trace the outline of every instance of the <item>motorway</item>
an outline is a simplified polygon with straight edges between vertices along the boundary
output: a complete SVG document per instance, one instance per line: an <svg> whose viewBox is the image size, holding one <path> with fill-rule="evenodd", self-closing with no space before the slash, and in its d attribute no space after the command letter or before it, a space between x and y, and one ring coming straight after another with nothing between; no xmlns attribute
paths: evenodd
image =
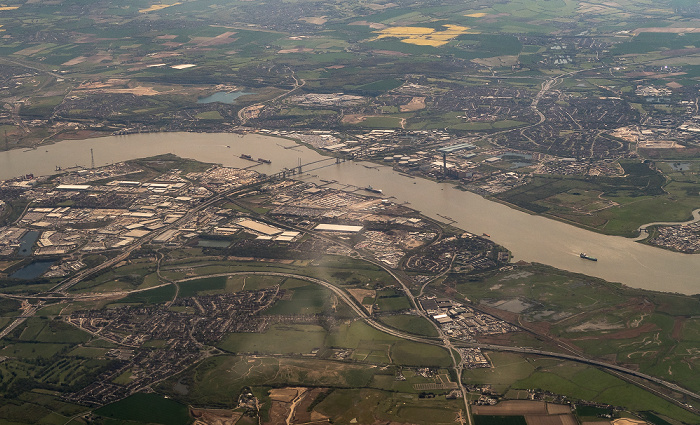
<svg viewBox="0 0 700 425"><path fill-rule="evenodd" d="M700 395L674 384L653 376L619 366L575 355L547 351L523 347L515 347L450 340L434 322L428 318L415 298L397 275L392 270L387 270L393 278L403 286L405 292L418 314L427 319L434 325L440 334L440 338L428 338L412 334L395 329L381 323L372 318L365 309L343 290L326 281L313 277L291 273L255 271L241 271L199 276L183 279L145 289L130 292L138 292L153 289L157 287L210 277L251 275L276 276L304 280L325 287L352 309L355 314L370 326L384 333L403 339L447 348L452 358L458 381L459 388L463 388L461 382L462 362L457 360L454 355L454 348L477 348L485 350L528 354L576 362L585 364L645 380L690 397L700 401ZM83 298L79 296L72 297L54 292L43 296L32 297L38 299L38 303L30 306L13 322L0 332L0 338L3 338L28 318L33 316L48 300L54 299ZM694 413L700 413L699 411L665 393L635 381L631 382L681 407ZM462 391L467 413L469 408L466 393ZM471 425L471 414L466 415ZM105 294L112 297L116 294ZM97 297L93 294L91 298Z"/></svg>
<svg viewBox="0 0 700 425"><path fill-rule="evenodd" d="M551 352L529 348L452 341L435 322L431 320L416 300L403 278L385 265L359 252L361 258L379 267L388 273L402 288L417 314L427 319L437 330L439 338L427 338L394 329L371 318L365 309L343 290L326 281L312 277L290 273L253 271L216 274L210 276L261 275L288 277L308 281L322 286L330 290L353 310L367 324L380 331L399 338L443 347L447 348L452 359L458 382L459 388L463 388L461 378L463 368L461 360L455 358L454 347L477 348L495 351L501 351L542 356L583 363L635 378L639 378L693 398L700 401L700 395L674 384L655 377L616 365L590 359L577 355ZM187 222L194 214L226 198L238 205L234 196L268 180L266 179L245 187L239 187L213 196L192 209L180 219L145 237L116 256L97 266L84 271L73 277L60 282L46 293L22 298L27 299L37 299L37 304L31 305L9 325L0 332L0 338L4 337L14 330L28 318L33 316L46 302L52 299L80 298L80 296L70 296L65 292L71 287L98 272L113 266L129 257L130 254L162 233ZM632 382L694 413L698 411L670 395L641 384L636 381ZM353 249L350 245L309 229L283 224L296 229ZM466 393L462 391L465 407L470 425L472 420ZM189 280L199 279L206 276L199 276L160 285L175 284ZM276 224L275 220L265 217L265 221ZM9 294L0 294L4 297L14 297Z"/></svg>
<svg viewBox="0 0 700 425"><path fill-rule="evenodd" d="M358 251L355 252L364 260L379 267L392 276L395 281L400 284L414 309L420 316L426 318L438 331L439 339L430 339L413 335L390 328L371 319L362 308L360 315L370 326L394 336L428 344L437 345L447 348L453 361L453 367L457 376L459 388L463 388L461 380L463 368L462 363L454 357L454 347L475 348L496 351L503 351L536 355L578 362L633 377L640 378L696 399L700 401L700 395L683 388L677 385L634 370L608 363L589 359L575 354L565 354L521 347L513 347L474 343L460 342L453 342L442 330L426 313L419 304L401 276L384 264ZM289 227L299 231L305 232L353 250L352 245L309 229L275 221L265 216L264 221L285 227ZM677 399L666 393L662 393L636 381L629 381L693 413L700 413L697 409L692 408L682 401ZM341 290L329 283L312 278L296 276L297 278L312 281L333 289L334 293ZM356 313L358 308L353 299L347 297L340 297L352 306ZM469 405L464 391L462 391L465 407L469 413ZM244 208L246 207L239 203L235 199L229 198L228 200ZM472 424L471 414L467 414L470 425ZM258 215L249 210L252 215ZM424 289L425 285L421 290L421 294Z"/></svg>
<svg viewBox="0 0 700 425"><path fill-rule="evenodd" d="M312 282L328 288L340 299L352 308L354 312L368 324L376 329L393 336L417 342L440 346L444 346L449 349L456 347L465 348L477 348L485 350L537 355L582 363L646 380L696 399L700 401L700 395L667 381L630 369L612 364L587 358L580 356L522 347L516 347L457 341L453 342L440 331L441 335L438 339L418 336L389 327L375 320L351 297L343 290L328 282L312 277L290 273L254 271L256 272L236 272L194 277L176 281L177 283L209 277L244 275L258 275L287 277ZM668 400L693 412L700 413L695 409L689 408L682 402L666 396ZM419 307L417 311L423 317L428 317ZM462 389L460 372L458 383ZM411 302L415 303L415 299L410 295ZM453 354L453 361L457 364L462 363L456 361ZM646 390L652 390L645 386ZM431 323L435 323L429 319Z"/></svg>
<svg viewBox="0 0 700 425"><path fill-rule="evenodd" d="M180 283L188 281L211 277L240 276L258 275L259 276L275 276L298 279L306 281L320 285L330 290L341 300L352 309L355 314L376 329L393 336L404 339L434 345L441 345L440 340L426 338L403 332L387 326L373 319L362 306L357 303L354 299L343 290L328 282L308 276L290 273L278 272L250 271L248 272L243 271L239 272L233 272L223 273L193 277L175 281L173 283Z"/></svg>
<svg viewBox="0 0 700 425"><path fill-rule="evenodd" d="M44 301L41 301L36 304L32 305L28 308L19 316L11 323L0 332L0 340L6 336L15 329L26 320L31 317L44 305Z"/></svg>
<svg viewBox="0 0 700 425"><path fill-rule="evenodd" d="M210 277L252 275L277 276L298 279L318 284L332 291L338 298L344 302L364 321L375 329L396 337L416 342L445 347L451 354L455 369L459 372L457 376L459 388L463 388L461 381L461 373L463 369L461 362L455 359L453 351L454 347L465 348L478 348L484 350L528 354L577 362L649 381L698 400L700 400L700 395L674 384L653 376L612 364L587 358L580 356L522 347L516 347L458 341L452 341L438 328L441 338L428 338L404 332L387 326L377 321L370 316L365 309L343 290L328 282L308 276L290 273L276 272L250 271L252 272L234 272L200 276L179 280L173 283L178 283ZM695 409L663 392L635 381L631 382L681 407L694 413L700 413L699 409ZM419 307L415 310L423 317L428 317ZM412 295L408 297L417 307L418 305ZM466 399L466 393L462 391L465 402L468 410L468 403ZM468 418L471 425L471 415L467 414ZM433 325L437 327L433 321L428 319Z"/></svg>

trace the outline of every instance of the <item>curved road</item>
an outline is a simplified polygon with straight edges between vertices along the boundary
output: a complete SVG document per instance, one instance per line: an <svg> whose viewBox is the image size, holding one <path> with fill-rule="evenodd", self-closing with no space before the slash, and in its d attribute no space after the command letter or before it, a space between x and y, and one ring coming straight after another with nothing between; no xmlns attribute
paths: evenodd
<svg viewBox="0 0 700 425"><path fill-rule="evenodd" d="M241 108L238 112L238 116L241 126L245 125L248 120L246 116L247 111L255 108L265 104L266 103L274 102L290 94L299 88L304 86L306 82L302 79L298 79L292 69L292 77L295 82L294 87L290 90L270 100L261 102Z"/></svg>
<svg viewBox="0 0 700 425"><path fill-rule="evenodd" d="M700 209L695 209L697 210L692 211L692 219L685 222L658 222L648 223L640 226L637 230L641 234L633 240L640 240L644 239L649 235L645 232L648 227L657 226L681 226L691 224L700 221Z"/></svg>
<svg viewBox="0 0 700 425"><path fill-rule="evenodd" d="M515 347L458 341L446 343L445 339L440 340L415 335L391 328L375 320L350 296L343 290L328 282L312 277L290 273L276 272L250 271L252 272L233 272L194 277L175 281L177 283L211 277L243 275L258 275L288 277L307 281L318 284L327 288L349 306L369 325L392 336L417 342L440 346L450 345L449 347L479 348L486 350L538 355L586 364L646 380L693 398L700 400L700 395L675 384L647 374L616 365L579 356L553 352L523 347ZM686 409L695 413L700 412L667 395L645 386L645 388ZM425 317L425 312L418 311ZM461 389L461 376L459 384Z"/></svg>
<svg viewBox="0 0 700 425"><path fill-rule="evenodd" d="M313 277L291 273L277 272L251 271L248 272L242 271L199 276L174 281L174 283L180 283L210 277L237 276L248 275L275 276L291 278L308 281L322 286L330 290L339 298L349 306L363 320L376 329L396 337L422 343L427 343L433 345L442 345L439 340L422 337L397 330L389 327L373 319L362 306L359 305L354 298L353 298L344 291L331 283Z"/></svg>
<svg viewBox="0 0 700 425"><path fill-rule="evenodd" d="M375 321L369 317L363 309L361 316L370 325L379 330L401 338L446 347L453 361L453 367L457 375L459 387L462 388L461 376L463 368L460 361L454 358L454 346L461 347L480 348L495 351L506 351L527 354L536 354L542 356L574 361L621 373L650 381L669 389L680 392L695 399L700 400L700 395L658 378L616 365L589 359L581 356L517 347L500 346L487 344L474 344L463 342L453 342L431 318L424 311L402 278L393 270L384 264L359 252L359 256L364 260L379 267L388 273L403 289L417 313L428 320L436 329L439 335L439 340L420 337L393 329ZM279 223L265 216L264 220L272 223L294 228L346 247L353 250L352 245L314 231L292 225ZM654 390L637 382L632 382L691 412L698 413L695 409L668 395ZM327 282L298 275L291 275L297 278L303 279L318 283L344 294L342 290ZM342 299L352 305L353 309L357 308L353 299L349 298L345 295ZM465 407L469 413L469 407L465 392L462 391ZM470 424L472 419L471 414L467 414ZM228 199L236 204L236 200ZM257 272L262 274L266 272Z"/></svg>

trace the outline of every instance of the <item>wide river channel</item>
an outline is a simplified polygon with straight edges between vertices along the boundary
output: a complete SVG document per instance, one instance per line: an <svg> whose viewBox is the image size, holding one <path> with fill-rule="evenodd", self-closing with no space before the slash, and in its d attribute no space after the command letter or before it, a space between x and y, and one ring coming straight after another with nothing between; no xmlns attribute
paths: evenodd
<svg viewBox="0 0 700 425"><path fill-rule="evenodd" d="M456 226L477 234L488 233L494 241L511 250L515 260L532 261L621 283L631 287L688 294L700 294L700 256L676 253L644 245L627 238L602 235L553 220L525 213L469 192L458 191L450 184L409 177L394 171L390 167L360 162L345 162L340 164L290 140L258 135L183 133L154 133L59 142L33 150L14 150L0 153L0 180L26 174L45 175L54 174L55 167L90 166L90 149L93 149L96 166L171 152L182 157L237 167L251 167L258 172L269 174L297 166L300 158L303 164L320 161L303 169L304 173L299 178L312 181L335 180L340 188L364 187L368 185L383 190L384 195L399 203L404 203L430 217L443 221L445 216L454 220ZM270 159L272 164L258 164L239 158L241 154ZM581 251L598 258L597 263L579 258Z"/></svg>

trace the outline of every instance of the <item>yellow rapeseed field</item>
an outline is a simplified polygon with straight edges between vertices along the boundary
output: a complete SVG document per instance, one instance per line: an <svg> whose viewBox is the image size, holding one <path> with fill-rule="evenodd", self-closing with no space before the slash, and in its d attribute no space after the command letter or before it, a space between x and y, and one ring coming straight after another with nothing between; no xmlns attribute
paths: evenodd
<svg viewBox="0 0 700 425"><path fill-rule="evenodd" d="M462 34L470 33L470 28L456 25L443 25L446 29L442 31L436 31L435 29L423 27L393 27L385 29L379 32L377 39L392 37L400 38L402 42L418 45L426 45L438 47L448 43L452 39Z"/></svg>
<svg viewBox="0 0 700 425"><path fill-rule="evenodd" d="M488 14L483 12L480 12L476 13L469 14L463 15L467 17L479 18L483 17L487 15Z"/></svg>
<svg viewBox="0 0 700 425"><path fill-rule="evenodd" d="M0 11L14 10L19 8L19 6L0 6Z"/></svg>
<svg viewBox="0 0 700 425"><path fill-rule="evenodd" d="M173 6L181 4L180 2L175 2L177 3L169 4L157 4L153 5L148 8L139 10L140 13L146 13L163 9Z"/></svg>

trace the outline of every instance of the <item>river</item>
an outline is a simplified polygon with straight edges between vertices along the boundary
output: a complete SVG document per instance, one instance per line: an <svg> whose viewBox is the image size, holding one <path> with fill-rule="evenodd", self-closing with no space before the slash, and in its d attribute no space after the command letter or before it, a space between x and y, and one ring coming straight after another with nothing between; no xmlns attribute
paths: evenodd
<svg viewBox="0 0 700 425"><path fill-rule="evenodd" d="M166 153L173 153L179 156L236 167L254 166L254 170L267 174L298 165L299 157L303 163L322 161L305 169L301 178L312 181L335 180L343 184L361 187L371 185L399 203L405 202L425 215L444 221L439 215L451 217L457 226L477 234L488 233L494 241L512 250L515 260L533 261L639 288L688 294L700 293L700 257L667 251L638 243L626 238L602 235L553 220L519 211L469 192L460 191L448 183L439 183L398 174L389 167L366 163L348 162L337 164L313 151L288 140L259 135L184 133L157 133L107 137L75 141L65 141L35 150L0 152L0 180L30 173L37 175L53 174L57 165L64 168L77 165L88 166L91 161L90 152L93 148L96 166ZM270 159L273 163L256 165L238 157L242 154ZM582 251L600 259L596 263L579 258Z"/></svg>

